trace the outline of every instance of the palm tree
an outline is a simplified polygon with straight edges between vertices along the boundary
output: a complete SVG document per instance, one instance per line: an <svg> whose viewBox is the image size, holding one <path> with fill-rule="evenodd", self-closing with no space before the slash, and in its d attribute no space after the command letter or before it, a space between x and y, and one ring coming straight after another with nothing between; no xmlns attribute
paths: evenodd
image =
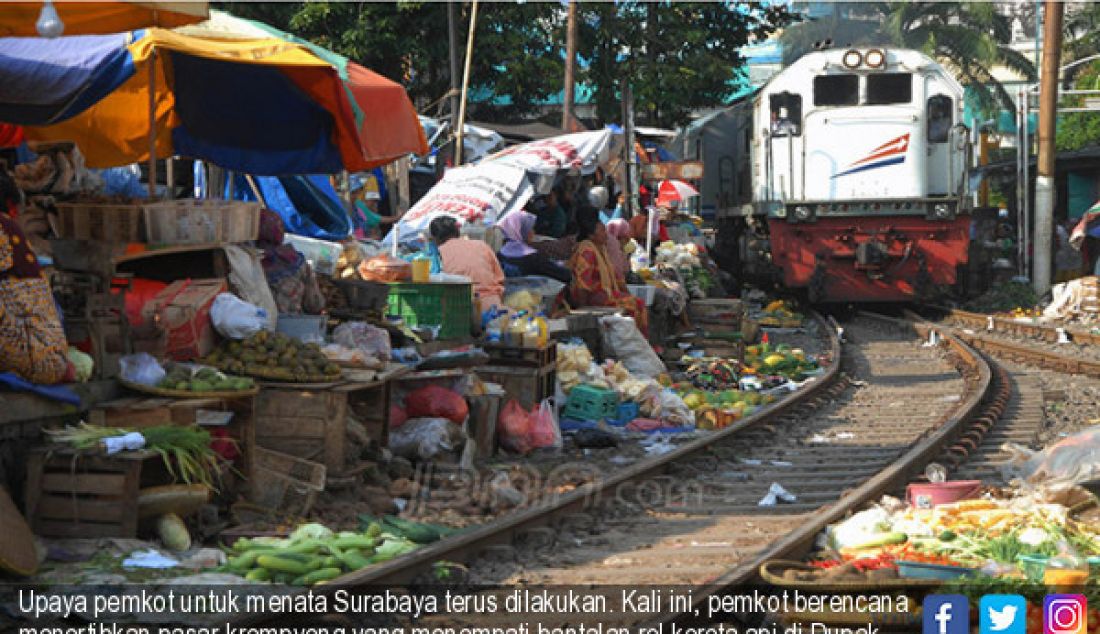
<svg viewBox="0 0 1100 634"><path fill-rule="evenodd" d="M1010 18L997 12L993 3L901 2L861 3L853 6L835 5L832 15L801 23L787 29L780 37L784 50L784 62L792 61L814 48L815 43L831 40L831 46L868 45L893 46L919 50L949 67L961 82L973 90L980 108L989 114L999 106L1014 109L1013 101L1008 92L993 75L994 68L1006 67L1033 82L1036 68L1027 57L1009 47L1012 35ZM861 16L852 15L857 10Z"/></svg>
<svg viewBox="0 0 1100 634"><path fill-rule="evenodd" d="M883 29L896 43L907 48L920 50L954 70L960 82L972 88L980 106L985 112L991 112L998 106L1014 109L1014 102L1006 89L992 74L994 67L1005 67L1033 82L1036 76L1035 67L1027 57L1009 46L1012 34L1011 18L997 12L994 3L893 2L881 4L884 17Z"/></svg>

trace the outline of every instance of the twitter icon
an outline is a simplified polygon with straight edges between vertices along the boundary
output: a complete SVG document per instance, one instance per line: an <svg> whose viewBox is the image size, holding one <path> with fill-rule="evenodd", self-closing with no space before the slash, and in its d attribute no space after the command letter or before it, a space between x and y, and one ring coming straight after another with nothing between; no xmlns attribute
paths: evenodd
<svg viewBox="0 0 1100 634"><path fill-rule="evenodd" d="M979 606L981 634L1026 634L1026 600L1021 595L1009 594L1002 595L986 595L981 598Z"/></svg>

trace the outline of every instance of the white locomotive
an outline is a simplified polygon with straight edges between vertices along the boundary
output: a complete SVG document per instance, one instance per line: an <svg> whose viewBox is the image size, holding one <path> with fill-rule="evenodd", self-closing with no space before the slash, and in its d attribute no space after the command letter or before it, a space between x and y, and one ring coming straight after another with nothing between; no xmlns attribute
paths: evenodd
<svg viewBox="0 0 1100 634"><path fill-rule="evenodd" d="M811 299L831 301L892 301L917 297L934 285L955 284L957 267L966 263L969 225L966 175L969 155L968 132L961 122L963 89L943 66L918 51L875 48L852 48L811 52L778 74L752 96L728 109L685 139L685 154L704 160L706 169L701 201L705 212L712 211L719 222L720 240L728 249L737 243L738 267L746 276L779 275L786 287L808 289Z"/></svg>

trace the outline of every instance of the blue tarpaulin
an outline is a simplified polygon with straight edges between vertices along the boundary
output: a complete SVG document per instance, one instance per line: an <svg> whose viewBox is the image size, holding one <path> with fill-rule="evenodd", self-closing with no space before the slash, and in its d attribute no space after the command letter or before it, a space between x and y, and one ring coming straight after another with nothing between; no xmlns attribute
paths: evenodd
<svg viewBox="0 0 1100 634"><path fill-rule="evenodd" d="M282 219L287 232L308 237L337 241L347 238L351 231L351 223L343 203L325 175L306 175L308 176L253 177L263 196L266 207L279 215ZM244 176L238 175L234 188L234 197L241 200L256 200Z"/></svg>
<svg viewBox="0 0 1100 634"><path fill-rule="evenodd" d="M9 37L0 38L0 120L25 125L45 125L64 121L82 112L113 91L134 74L134 63L127 46L131 40L130 34L76 36L56 39L46 47L42 38Z"/></svg>

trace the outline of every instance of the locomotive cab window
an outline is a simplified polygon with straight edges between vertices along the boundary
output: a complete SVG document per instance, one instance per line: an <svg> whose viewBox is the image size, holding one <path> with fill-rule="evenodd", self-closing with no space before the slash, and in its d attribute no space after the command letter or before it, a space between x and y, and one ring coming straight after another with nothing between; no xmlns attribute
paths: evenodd
<svg viewBox="0 0 1100 634"><path fill-rule="evenodd" d="M953 101L951 97L940 94L929 98L926 105L927 135L928 142L939 143L947 142L952 123Z"/></svg>
<svg viewBox="0 0 1100 634"><path fill-rule="evenodd" d="M910 103L912 99L912 75L908 73L881 73L867 76L867 83L866 104L871 105L904 104Z"/></svg>
<svg viewBox="0 0 1100 634"><path fill-rule="evenodd" d="M770 95L769 104L772 136L797 136L801 135L802 113L802 100L801 95L786 92Z"/></svg>
<svg viewBox="0 0 1100 634"><path fill-rule="evenodd" d="M857 75L850 74L846 75L822 75L814 77L814 106L840 106L857 105L859 101L859 79Z"/></svg>

